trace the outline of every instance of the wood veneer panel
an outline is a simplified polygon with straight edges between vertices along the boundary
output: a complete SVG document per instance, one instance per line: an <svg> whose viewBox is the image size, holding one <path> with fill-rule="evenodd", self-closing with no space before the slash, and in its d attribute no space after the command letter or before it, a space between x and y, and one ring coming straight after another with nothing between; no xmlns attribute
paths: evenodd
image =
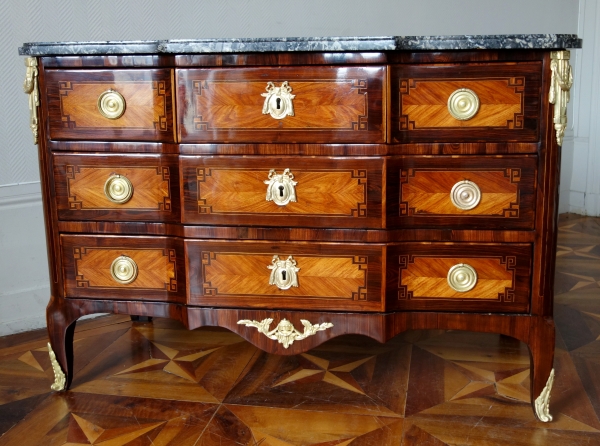
<svg viewBox="0 0 600 446"><path fill-rule="evenodd" d="M179 54L175 56L175 65L179 67L201 67L254 66L258 65L269 66L304 65L319 65L370 64L385 64L387 60L387 54L375 52L355 53L345 52L325 53L291 52L285 53L243 53L237 54L233 53L229 54Z"/></svg>
<svg viewBox="0 0 600 446"><path fill-rule="evenodd" d="M500 141L510 141L531 142L539 140L540 115L541 109L540 96L542 63L538 62L524 62L519 64L509 63L466 64L395 65L391 69L392 121L392 142L403 142ZM479 112L469 120L457 120L449 114L447 103L451 93L462 88L470 89L476 93L480 101Z"/></svg>
<svg viewBox="0 0 600 446"><path fill-rule="evenodd" d="M164 153L175 154L179 153L179 148L177 144L171 143L158 143L148 142L144 143L136 142L97 142L87 141L83 142L79 141L48 141L48 147L50 151L65 152L105 152L128 153Z"/></svg>
<svg viewBox="0 0 600 446"><path fill-rule="evenodd" d="M179 173L177 155L130 155L68 154L55 154L53 158L55 179L55 189L59 219L68 220L100 220L118 221L137 220L175 222L180 220L179 213ZM127 203L115 203L106 196L104 190L105 183L114 174L122 175L130 181L133 187L133 195Z"/></svg>
<svg viewBox="0 0 600 446"><path fill-rule="evenodd" d="M186 289L183 244L180 239L161 237L111 237L75 235L62 235L61 239L65 286L65 297L91 297L103 299L122 299L179 302L183 301ZM129 284L122 284L112 278L110 270L113 260L123 255L129 257L137 264L138 270L137 278Z"/></svg>
<svg viewBox="0 0 600 446"><path fill-rule="evenodd" d="M279 308L294 308L299 309L314 308L334 310L367 311L382 311L382 263L386 249L381 245L281 243L257 242L232 242L185 240L188 263L188 278L189 286L188 303L194 305L216 305L224 307ZM276 254L283 261L291 255L296 262L298 285L285 290L269 284L272 272L273 261Z"/></svg>
<svg viewBox="0 0 600 446"><path fill-rule="evenodd" d="M390 189L398 187L399 201L389 200L389 223L391 227L419 227L451 226L456 228L497 229L534 229L537 164L537 157L533 156L472 157L462 156L458 157L404 157L390 161L387 182ZM452 201L452 188L458 183L465 180L475 183L481 192L480 202L472 209L467 210L459 209Z"/></svg>
<svg viewBox="0 0 600 446"><path fill-rule="evenodd" d="M171 86L172 71L167 69L103 70L60 70L48 69L46 93L48 104L50 139L126 140L161 141L174 141L174 97ZM100 114L97 103L100 94L110 89L115 90L125 98L126 106L124 114L119 119L109 119Z"/></svg>
<svg viewBox="0 0 600 446"><path fill-rule="evenodd" d="M344 159L304 157L280 157L276 158L244 157L198 157L180 156L183 178L184 208L182 218L183 223L202 224L240 224L244 225L336 227L380 228L384 226L382 208L384 203L382 179L384 170L384 160L380 158L348 158ZM273 168L280 176L288 167L293 178L296 199L284 205L280 205L266 199L270 172Z"/></svg>
<svg viewBox="0 0 600 446"><path fill-rule="evenodd" d="M532 266L532 246L528 244L481 244L459 243L403 243L389 248L388 266L389 272L388 308L401 310L458 311L527 312L530 306L530 297ZM457 292L448 285L448 275L450 268L458 264L468 264L477 272L477 280L475 286L469 291Z"/></svg>
<svg viewBox="0 0 600 446"><path fill-rule="evenodd" d="M174 58L172 55L87 55L83 56L68 56L46 57L42 58L44 65L49 68L117 68L121 67L126 68L157 67L168 67L173 66Z"/></svg>
<svg viewBox="0 0 600 446"><path fill-rule="evenodd" d="M252 240L289 241L357 242L362 243L380 243L404 241L465 241L470 242L531 243L537 239L533 231L465 230L447 228L425 229L364 230L350 229L271 227L182 225L174 223L81 221L58 221L57 228L64 233L85 233L138 235L163 235L201 239Z"/></svg>
<svg viewBox="0 0 600 446"><path fill-rule="evenodd" d="M179 141L186 142L366 142L378 143L385 141L385 108L384 77L387 69L381 66L363 67L305 67L214 69L177 69ZM267 82L273 82L277 88L287 81L292 89L294 115L278 120L263 112Z"/></svg>
<svg viewBox="0 0 600 446"><path fill-rule="evenodd" d="M321 156L367 156L400 155L473 155L527 154L538 153L540 142L532 143L506 142L489 143L482 142L458 143L429 143L407 144L260 144L183 144L179 146L181 154L198 155L273 155L277 156L286 155ZM54 150L62 150L63 144L59 148Z"/></svg>

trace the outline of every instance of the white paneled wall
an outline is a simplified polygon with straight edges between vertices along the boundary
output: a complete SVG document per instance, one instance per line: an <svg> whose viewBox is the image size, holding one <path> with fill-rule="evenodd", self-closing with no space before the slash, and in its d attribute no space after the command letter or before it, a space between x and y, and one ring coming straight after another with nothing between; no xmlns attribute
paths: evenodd
<svg viewBox="0 0 600 446"><path fill-rule="evenodd" d="M563 174L561 178L561 212L572 212L585 215L600 216L600 7L595 0L581 0L578 35L584 39L583 49L575 52L575 59L572 63L574 67L574 87L571 97L573 113L568 114L573 117L567 139L563 146Z"/></svg>
<svg viewBox="0 0 600 446"><path fill-rule="evenodd" d="M0 111L0 335L43 326L49 290L36 148L31 143L26 96L20 91L24 75L23 58L18 56L17 49L23 42L52 41L232 37L410 35L544 33L577 33L579 0L461 0L380 0L376 1L354 0L174 0L169 2L153 0L0 0L0 85L2 89ZM600 123L593 122L586 131L571 133L571 150L565 150L565 165L574 167L573 181L580 182L579 164L589 165L591 133ZM596 211L599 175L587 172L584 185L566 189L568 198L575 200L590 187L596 191ZM586 12L595 8L595 0L587 0ZM587 89L580 97L590 100ZM577 109L578 97L572 101Z"/></svg>

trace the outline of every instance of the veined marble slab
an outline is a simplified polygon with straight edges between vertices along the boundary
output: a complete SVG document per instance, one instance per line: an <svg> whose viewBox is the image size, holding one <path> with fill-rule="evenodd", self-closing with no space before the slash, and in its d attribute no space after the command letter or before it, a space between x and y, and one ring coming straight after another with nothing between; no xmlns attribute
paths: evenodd
<svg viewBox="0 0 600 446"><path fill-rule="evenodd" d="M430 50L512 49L556 49L581 48L582 42L575 34L519 34L517 35L465 35L443 36L394 36L372 37L311 37L289 38L251 38L175 40L135 41L45 42L24 43L19 49L19 55L37 56L56 55L133 54L227 53L262 52L289 52L312 51L333 52L356 51Z"/></svg>

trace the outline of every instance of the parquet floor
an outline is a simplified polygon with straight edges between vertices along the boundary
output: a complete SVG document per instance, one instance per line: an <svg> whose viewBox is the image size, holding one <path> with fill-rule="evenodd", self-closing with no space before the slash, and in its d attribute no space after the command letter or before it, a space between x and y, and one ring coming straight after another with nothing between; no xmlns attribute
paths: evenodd
<svg viewBox="0 0 600 446"><path fill-rule="evenodd" d="M80 323L75 338L75 379L69 392L55 393L48 389L54 377L47 354L45 330L0 338L0 445L97 445L108 446L135 445L225 445L262 446L306 445L332 446L443 445L600 445L600 219L565 214L560 221L555 313L557 325L556 377L550 405L555 421L548 424L536 421L529 405L529 358L526 346L508 337L464 332L421 331L404 333L383 345L364 337L347 336L334 339L303 355L280 357L263 353L238 336L222 329L204 328L190 332L174 321L157 319L152 323L131 323L128 317L110 316Z"/></svg>

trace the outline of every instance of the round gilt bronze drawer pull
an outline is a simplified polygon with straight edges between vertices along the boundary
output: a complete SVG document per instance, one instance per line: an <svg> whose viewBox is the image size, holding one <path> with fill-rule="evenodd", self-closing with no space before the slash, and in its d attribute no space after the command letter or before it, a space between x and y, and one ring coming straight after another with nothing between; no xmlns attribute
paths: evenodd
<svg viewBox="0 0 600 446"><path fill-rule="evenodd" d="M450 197L453 204L460 210L469 210L475 208L480 203L481 197L481 192L476 183L468 180L464 180L456 183L453 187L450 193Z"/></svg>
<svg viewBox="0 0 600 446"><path fill-rule="evenodd" d="M480 103L479 99L476 93L469 89L463 88L455 91L451 94L448 100L448 111L456 120L468 120L474 117L477 113L479 109Z"/></svg>
<svg viewBox="0 0 600 446"><path fill-rule="evenodd" d="M457 264L451 267L448 272L447 279L448 285L454 290L458 292L467 292L474 288L477 283L477 274L474 268L470 265L461 263L462 264Z"/></svg>
<svg viewBox="0 0 600 446"><path fill-rule="evenodd" d="M111 275L113 279L117 282L121 284L129 284L136 280L138 273L138 269L137 265L133 259L127 256L123 255L116 258L112 263L110 269Z"/></svg>
<svg viewBox="0 0 600 446"><path fill-rule="evenodd" d="M113 174L106 180L104 188L104 193L109 200L115 203L123 204L128 202L131 198L133 194L133 186L129 179L124 176L117 174Z"/></svg>
<svg viewBox="0 0 600 446"><path fill-rule="evenodd" d="M118 119L125 113L126 103L124 97L117 91L110 89L100 94L97 103L98 110L103 116L109 119Z"/></svg>

